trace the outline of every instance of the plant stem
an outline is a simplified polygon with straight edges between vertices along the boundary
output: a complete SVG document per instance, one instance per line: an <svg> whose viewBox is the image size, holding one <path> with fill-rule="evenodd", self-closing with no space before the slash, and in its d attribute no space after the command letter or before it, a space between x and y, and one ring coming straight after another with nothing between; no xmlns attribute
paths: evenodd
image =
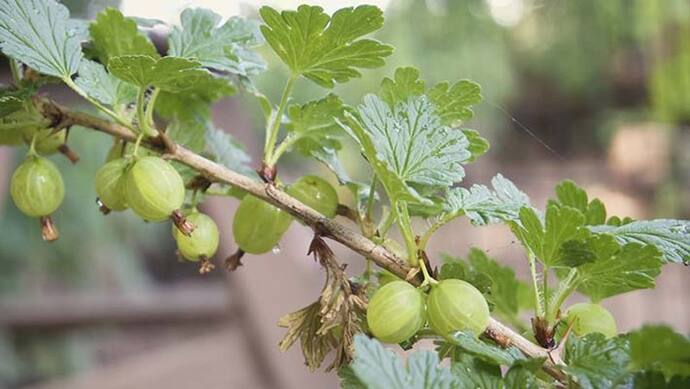
<svg viewBox="0 0 690 389"><path fill-rule="evenodd" d="M146 87L140 87L137 97L136 112L137 119L139 127L140 133L144 134L148 136L154 136L157 134L156 130L152 129L148 121L148 116L146 112L149 109L145 109L146 99Z"/></svg>
<svg viewBox="0 0 690 389"><path fill-rule="evenodd" d="M113 111L106 107L96 100L91 97L83 90L69 77L62 78L64 83L73 90L88 101L98 109L112 118L119 124L131 130L133 130L131 123L130 123L122 117Z"/></svg>
<svg viewBox="0 0 690 389"><path fill-rule="evenodd" d="M264 151L264 162L265 160L270 168L275 162L271 165L268 161L273 161L273 155L283 115L290 97L297 76L295 74L291 74L287 81L282 93L279 105L271 124L267 129Z"/></svg>
<svg viewBox="0 0 690 389"><path fill-rule="evenodd" d="M542 317L549 317L549 306L548 301L549 297L548 293L548 284L549 268L545 264L542 268L542 286L543 300L544 308L543 306L544 316Z"/></svg>
<svg viewBox="0 0 690 389"><path fill-rule="evenodd" d="M391 210L386 215L382 222L378 226L377 230L381 239L385 239L385 237L395 221L396 221L396 212L395 212Z"/></svg>
<svg viewBox="0 0 690 389"><path fill-rule="evenodd" d="M151 127L154 123L153 117L155 105L155 103L160 92L160 88L154 88L152 93L147 104L145 114L146 125Z"/></svg>
<svg viewBox="0 0 690 389"><path fill-rule="evenodd" d="M420 250L425 250L429 240L434 233L443 226L453 219L459 215L457 214L444 214L426 230L420 239L419 246Z"/></svg>
<svg viewBox="0 0 690 389"><path fill-rule="evenodd" d="M276 164L280 158L296 141L300 139L300 138L296 136L288 135L278 146L271 155L270 159L265 162L270 166L272 166Z"/></svg>
<svg viewBox="0 0 690 389"><path fill-rule="evenodd" d="M367 200L366 213L365 217L366 217L370 220L372 220L372 216L376 191L376 186L377 178L375 174L372 177L371 184L370 186Z"/></svg>
<svg viewBox="0 0 690 389"><path fill-rule="evenodd" d="M538 280L538 276L536 268L536 260L534 256L531 252L528 252L528 257L529 267L533 285L535 301L535 317L544 317L545 315L544 308L542 304L542 300Z"/></svg>
<svg viewBox="0 0 690 389"><path fill-rule="evenodd" d="M402 201L394 203L392 209L396 213L396 217L400 231L403 236L406 246L408 254L408 263L412 266L416 267L419 263L417 252L418 249L414 238L414 234L412 230L411 223L406 202Z"/></svg>
<svg viewBox="0 0 690 389"><path fill-rule="evenodd" d="M577 268L571 268L566 277L559 282L559 286L555 293L551 297L551 302L549 305L551 308L546 317L547 321L551 326L556 319L557 313L564 302L574 291L578 284L578 273Z"/></svg>

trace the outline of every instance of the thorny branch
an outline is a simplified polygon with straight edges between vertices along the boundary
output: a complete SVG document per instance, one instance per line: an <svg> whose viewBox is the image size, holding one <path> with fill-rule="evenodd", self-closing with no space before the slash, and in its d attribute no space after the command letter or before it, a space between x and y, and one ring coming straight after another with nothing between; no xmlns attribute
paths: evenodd
<svg viewBox="0 0 690 389"><path fill-rule="evenodd" d="M272 184L260 182L238 173L191 151L180 145L172 145L166 140L159 136L143 140L142 145L162 153L165 158L178 161L192 168L211 181L222 182L238 187L284 210L313 228L319 235L337 241L399 277L417 285L421 284L421 279L412 275L418 274L400 258L382 246L375 243L338 222L327 218L287 194ZM484 335L504 347L515 346L530 358L547 358L543 368L549 375L562 382L567 382L566 375L556 366L564 364L559 355L533 343L497 320L491 318ZM96 116L71 110L47 99L37 99L36 104L39 109L48 119L94 129L131 142L136 140L137 135L126 127L100 118Z"/></svg>

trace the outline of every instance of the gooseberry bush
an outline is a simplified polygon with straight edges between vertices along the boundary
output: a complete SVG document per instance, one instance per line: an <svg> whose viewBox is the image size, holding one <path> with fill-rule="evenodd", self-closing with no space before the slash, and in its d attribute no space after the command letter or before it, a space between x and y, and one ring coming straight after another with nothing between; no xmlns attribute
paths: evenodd
<svg viewBox="0 0 690 389"><path fill-rule="evenodd" d="M394 48L366 36L383 27L383 13L378 7L365 5L326 14L320 7L306 5L280 12L269 7L259 9L260 21L236 17L225 20L210 10L195 8L182 11L180 25L166 26L161 21L125 17L117 9L105 9L91 22L70 18L67 8L52 0L0 0L0 47L9 60L13 83L0 89L0 144L11 146L29 145L26 158L11 177L11 200L27 217L38 218L45 241L57 240L59 221L50 217L69 193L49 156L61 153L76 163L79 155L68 147L70 131L77 126L110 135L114 143L94 177L94 195L103 214L129 210L147 222L172 222L172 234L182 258L199 263L201 272L210 272L220 241L231 237L220 236L215 221L197 208L208 196L232 196L241 201L233 219L233 238L238 250L224 262L230 271L251 260L245 256L270 252L295 220L312 227L315 235L308 249L327 273L321 295L312 303L279 319L279 325L288 329L279 347L284 350L299 342L309 369L336 369L346 388L524 388L541 387L626 388L677 388L690 386L690 339L660 324L621 334L612 315L600 304L604 299L638 289L653 288L662 266L690 260L690 222L670 219L642 220L607 215L604 204L571 181L560 182L544 210L539 208L508 179L498 173L488 185L461 186L466 167L489 150L489 143L477 131L463 127L481 99L479 84L466 80L427 85L414 67L400 67L353 106L346 105L331 89L383 64ZM531 282L524 282L477 247L461 257L430 258L425 249L437 230L459 217L467 217L476 227L502 222L523 246ZM261 108L265 121L265 141L261 162L253 166L237 140L211 124L210 106L222 97L243 92ZM280 100L271 102L251 81L268 67L255 48L266 44L288 70ZM282 181L278 167L285 154L292 152L327 166L333 177L305 176L292 183ZM351 180L339 159L340 146L348 140L357 145L370 172L367 182ZM73 90L94 108L95 114L60 105L40 89L47 84L61 84ZM366 264L363 274L347 275L326 240L338 241L360 255ZM323 98L298 104L291 98L294 90L310 82L324 89ZM424 339L422 350L409 351L406 361L381 343L397 344L408 350ZM153 25L168 30L166 43L154 45L147 33ZM575 291L591 301L564 307Z"/></svg>

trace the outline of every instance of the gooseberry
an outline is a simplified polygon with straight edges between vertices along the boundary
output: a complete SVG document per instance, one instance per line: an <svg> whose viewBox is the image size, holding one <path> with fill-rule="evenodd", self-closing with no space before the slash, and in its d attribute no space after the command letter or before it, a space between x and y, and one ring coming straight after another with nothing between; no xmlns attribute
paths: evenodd
<svg viewBox="0 0 690 389"><path fill-rule="evenodd" d="M195 225L196 227L190 236L183 235L177 228L173 227L172 234L176 241L179 252L185 259L194 262L201 260L206 260L214 256L219 246L219 232L216 224L211 217L199 212L193 212L186 216L187 220Z"/></svg>
<svg viewBox="0 0 690 389"><path fill-rule="evenodd" d="M338 204L338 199L337 192L329 182L318 176L309 175L304 176L288 187L287 192L290 196L294 197L326 217L331 218L335 217Z"/></svg>
<svg viewBox="0 0 690 389"><path fill-rule="evenodd" d="M367 309L367 322L369 329L376 338L387 343L399 343L407 340L415 334L424 324L426 320L424 296L423 292L405 281L391 281L376 291L370 300Z"/></svg>
<svg viewBox="0 0 690 389"><path fill-rule="evenodd" d="M280 240L292 221L292 217L282 210L254 196L247 194L242 200L234 216L233 223L233 234L235 241L242 251L253 254L261 254L270 251Z"/></svg>
<svg viewBox="0 0 690 389"><path fill-rule="evenodd" d="M139 216L148 221L156 222L165 220L171 217L183 205L185 194L185 189L183 181L179 173L167 162L159 157L147 156L134 160L126 175L125 187L126 201L130 208Z"/></svg>
<svg viewBox="0 0 690 389"><path fill-rule="evenodd" d="M456 331L470 331L477 335L481 334L487 328L490 316L488 304L479 290L466 281L455 279L446 279L432 286L427 301L427 311L430 327L438 334L445 337Z"/></svg>
<svg viewBox="0 0 690 389"><path fill-rule="evenodd" d="M573 323L572 328L576 335L583 336L590 333L598 332L607 337L613 337L617 335L617 328L615 320L612 314L601 305L593 303L578 303L569 307L566 313L566 320L568 324Z"/></svg>
<svg viewBox="0 0 690 389"><path fill-rule="evenodd" d="M97 195L101 204L101 211L106 214L111 211L122 211L127 209L126 188L126 177L127 169L132 160L119 158L112 160L101 167L98 171L95 178L95 186Z"/></svg>

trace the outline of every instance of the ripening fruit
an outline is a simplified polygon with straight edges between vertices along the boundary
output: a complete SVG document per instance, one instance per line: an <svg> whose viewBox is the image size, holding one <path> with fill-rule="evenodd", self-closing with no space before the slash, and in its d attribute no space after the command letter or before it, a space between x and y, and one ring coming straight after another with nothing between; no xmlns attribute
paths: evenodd
<svg viewBox="0 0 690 389"><path fill-rule="evenodd" d="M31 155L16 169L11 179L10 188L11 196L16 206L25 214L32 217L42 217L49 216L59 207L63 200L64 196L64 184L60 172L54 164L49 160L43 157L36 155Z"/></svg>
<svg viewBox="0 0 690 389"><path fill-rule="evenodd" d="M566 319L568 324L573 323L573 330L577 335L582 336L591 333L597 332L602 334L607 337L613 337L617 335L617 328L615 320L611 313L599 304L591 303L578 303L569 307L566 313Z"/></svg>
<svg viewBox="0 0 690 389"><path fill-rule="evenodd" d="M36 133L36 139L34 145L35 151L42 155L50 155L55 153L58 151L59 147L66 143L66 131L62 130L52 134L52 128L45 129L29 131L25 131L25 142L30 145L33 134Z"/></svg>
<svg viewBox="0 0 690 389"><path fill-rule="evenodd" d="M484 297L479 290L469 283L458 279L446 279L432 286L427 301L427 311L430 327L438 334L445 337L453 332L470 330L477 336L487 328L490 314L488 305Z"/></svg>
<svg viewBox="0 0 690 389"><path fill-rule="evenodd" d="M196 227L190 236L186 236L177 228L173 226L172 233L176 241L179 252L185 259L195 262L208 259L214 256L219 246L219 232L216 224L213 219L202 213L194 212L186 216L187 220L195 225Z"/></svg>
<svg viewBox="0 0 690 389"><path fill-rule="evenodd" d="M338 198L337 193L333 186L325 180L317 176L310 175L302 177L293 184L288 187L287 192L290 196L294 197L328 218L335 218L338 202Z"/></svg>
<svg viewBox="0 0 690 389"><path fill-rule="evenodd" d="M110 161L101 167L98 171L95 178L95 185L97 194L100 201L107 209L102 209L106 214L108 210L116 211L122 211L128 208L126 196L126 177L127 169L131 162L131 160L121 158Z"/></svg>
<svg viewBox="0 0 690 389"><path fill-rule="evenodd" d="M292 217L288 214L280 209L254 196L247 194L242 200L234 216L233 223L233 233L235 241L243 252L254 254L261 254L270 251L280 240L292 221Z"/></svg>
<svg viewBox="0 0 690 389"><path fill-rule="evenodd" d="M405 281L393 281L385 285L375 292L367 307L367 324L373 335L382 342L391 343L399 343L407 340L415 334L424 324L426 320L424 296L423 292Z"/></svg>
<svg viewBox="0 0 690 389"><path fill-rule="evenodd" d="M174 211L178 210L183 205L185 194L184 182L178 172L167 162L159 157L148 156L134 160L126 175L125 189L127 205L138 215L145 220L155 222L162 221L170 218Z"/></svg>

